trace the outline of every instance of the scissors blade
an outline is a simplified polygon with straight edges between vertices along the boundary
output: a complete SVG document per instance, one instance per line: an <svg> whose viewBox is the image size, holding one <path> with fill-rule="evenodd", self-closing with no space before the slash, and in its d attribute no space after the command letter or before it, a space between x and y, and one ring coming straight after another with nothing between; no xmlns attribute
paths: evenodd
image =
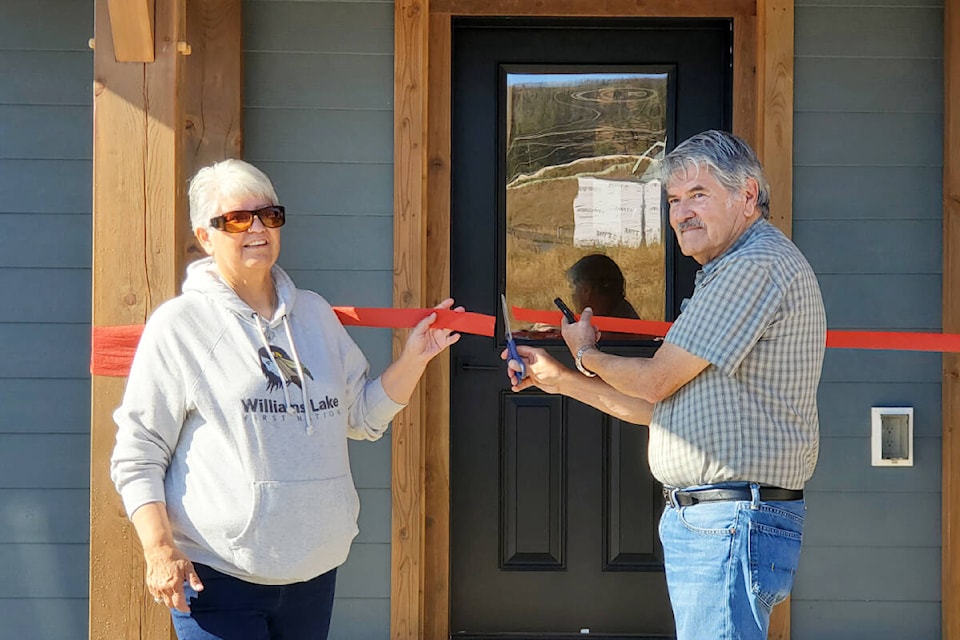
<svg viewBox="0 0 960 640"><path fill-rule="evenodd" d="M517 379L523 379L526 375L526 369L523 361L520 357L517 351L516 345L514 341L510 327L508 306L506 301L505 294L501 294L501 304L504 321L504 325L507 349L511 359L517 362L520 366L520 370L517 374Z"/></svg>
<svg viewBox="0 0 960 640"><path fill-rule="evenodd" d="M512 340L512 332L510 326L508 306L506 301L505 294L501 294L502 316L503 314L505 333L508 340Z"/></svg>

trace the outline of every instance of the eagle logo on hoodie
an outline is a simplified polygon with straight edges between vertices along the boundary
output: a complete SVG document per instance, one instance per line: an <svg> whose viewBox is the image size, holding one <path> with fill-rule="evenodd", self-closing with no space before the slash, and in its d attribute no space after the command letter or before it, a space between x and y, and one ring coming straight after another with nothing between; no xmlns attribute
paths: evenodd
<svg viewBox="0 0 960 640"><path fill-rule="evenodd" d="M258 352L261 368L267 380L267 391L279 389L284 382L293 383L302 389L303 383L298 372L297 363L281 348L270 344L270 353L262 346ZM313 376L307 367L301 363L301 369L304 375L312 380Z"/></svg>

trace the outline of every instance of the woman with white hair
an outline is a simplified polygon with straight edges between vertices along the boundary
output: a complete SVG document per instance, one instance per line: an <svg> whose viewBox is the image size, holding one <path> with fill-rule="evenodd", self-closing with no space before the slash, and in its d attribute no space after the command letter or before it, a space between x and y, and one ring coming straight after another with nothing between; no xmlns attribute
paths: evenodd
<svg viewBox="0 0 960 640"><path fill-rule="evenodd" d="M286 214L267 175L244 161L229 160L201 169L189 184L190 215L195 235L209 257L189 265L182 294L160 306L148 320L135 356L122 403L113 416L119 428L110 472L142 544L146 565L146 585L156 602L170 608L179 640L314 640L327 638L337 569L346 559L357 528L359 502L349 466L347 439L377 440L409 398L430 360L460 338L449 330L432 328L435 312L414 327L400 356L376 378L369 377L367 359L347 333L327 301L314 292L299 289L277 264ZM452 308L452 298L437 305L438 310Z"/></svg>

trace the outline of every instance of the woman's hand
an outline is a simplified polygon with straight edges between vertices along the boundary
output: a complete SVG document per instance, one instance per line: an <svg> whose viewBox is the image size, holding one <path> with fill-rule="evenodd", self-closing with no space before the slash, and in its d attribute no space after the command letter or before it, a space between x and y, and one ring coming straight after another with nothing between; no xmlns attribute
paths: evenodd
<svg viewBox="0 0 960 640"><path fill-rule="evenodd" d="M522 380L517 377L521 367L515 360L509 359L509 353L505 348L501 353L500 358L508 361L508 374L510 378L512 390L516 392L535 386L547 393L554 394L560 393L560 385L565 375L574 373L548 354L545 350L524 345L517 345L518 355L523 359L526 369L526 375Z"/></svg>
<svg viewBox="0 0 960 640"><path fill-rule="evenodd" d="M157 603L186 613L190 611L189 603L184 591L184 581L197 591L202 591L204 587L191 562L174 544L156 546L144 551L146 566L146 587Z"/></svg>
<svg viewBox="0 0 960 640"><path fill-rule="evenodd" d="M437 355L460 339L460 334L448 329L430 328L437 318L437 313L433 312L421 320L412 330L407 339L400 357L384 370L381 379L384 390L393 401L402 404L407 404L428 363ZM453 298L448 298L433 308L440 310L451 309L454 303ZM454 312L464 312L464 307L456 307Z"/></svg>
<svg viewBox="0 0 960 640"><path fill-rule="evenodd" d="M184 581L188 582L195 591L202 591L204 587L191 562L173 541L173 534L164 503L158 501L144 504L135 510L131 517L142 546L146 563L146 584L148 591L157 603L186 613L190 611L189 603L184 592Z"/></svg>
<svg viewBox="0 0 960 640"><path fill-rule="evenodd" d="M431 313L417 324L409 335L404 347L404 355L411 357L425 364L448 347L460 340L460 334L454 332L450 329L430 328L437 318L437 313ZM450 309L454 303L453 298L449 298L434 307L434 309ZM455 312L465 312L462 306L454 309Z"/></svg>

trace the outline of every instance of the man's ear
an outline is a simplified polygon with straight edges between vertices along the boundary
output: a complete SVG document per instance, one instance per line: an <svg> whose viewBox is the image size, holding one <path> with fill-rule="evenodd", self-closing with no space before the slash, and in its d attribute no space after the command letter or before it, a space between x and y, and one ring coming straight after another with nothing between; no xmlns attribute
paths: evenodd
<svg viewBox="0 0 960 640"><path fill-rule="evenodd" d="M213 255L213 246L210 238L209 229L205 227L197 227L194 231L195 236L202 247L208 255Z"/></svg>
<svg viewBox="0 0 960 640"><path fill-rule="evenodd" d="M749 177L744 185L743 192L745 199L745 208L744 215L748 217L752 216L755 211L757 211L757 206L759 194L759 186L757 180Z"/></svg>

